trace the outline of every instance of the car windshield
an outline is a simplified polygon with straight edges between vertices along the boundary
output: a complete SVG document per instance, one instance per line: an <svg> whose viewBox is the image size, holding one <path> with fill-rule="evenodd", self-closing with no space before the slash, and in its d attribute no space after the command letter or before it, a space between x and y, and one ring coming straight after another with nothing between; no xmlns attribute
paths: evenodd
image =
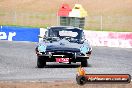
<svg viewBox="0 0 132 88"><path fill-rule="evenodd" d="M61 39L66 37L70 37L74 39L81 39L82 34L82 30L75 28L67 28L63 27L65 28L61 27L63 28L50 28L49 31L49 35L48 33L49 37L57 37L61 38Z"/></svg>

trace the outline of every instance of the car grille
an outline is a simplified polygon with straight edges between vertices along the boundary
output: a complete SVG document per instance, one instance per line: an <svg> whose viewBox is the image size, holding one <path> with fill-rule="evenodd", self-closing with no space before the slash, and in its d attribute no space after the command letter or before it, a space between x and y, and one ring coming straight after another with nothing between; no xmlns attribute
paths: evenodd
<svg viewBox="0 0 132 88"><path fill-rule="evenodd" d="M53 49L48 49L45 51L50 52L63 52L61 53L67 52L71 52L75 53L76 52L80 52L80 50L75 48L58 48L60 49L56 48L51 48Z"/></svg>

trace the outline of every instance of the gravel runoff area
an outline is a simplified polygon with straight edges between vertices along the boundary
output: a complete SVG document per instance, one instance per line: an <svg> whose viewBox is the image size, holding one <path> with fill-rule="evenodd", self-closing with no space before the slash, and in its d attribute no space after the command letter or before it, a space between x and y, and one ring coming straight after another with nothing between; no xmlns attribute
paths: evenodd
<svg viewBox="0 0 132 88"><path fill-rule="evenodd" d="M36 68L36 59L35 50L36 43L24 42L14 42L4 41L0 41L0 88L9 88L31 88L43 88L47 87L60 88L64 86L66 88L71 87L82 87L76 84L75 77L77 70L77 69L80 65L80 63L69 65L65 64L53 63L48 63L48 66L45 68L39 69L41 68ZM132 58L131 53L132 55L132 49L120 48L99 47L93 47L93 52L91 58L87 61L89 61L89 66L85 68L86 72L90 74L111 74L109 73L118 74L128 74L132 75ZM94 88L92 87L107 88L116 88L120 85L120 88L132 88L132 84L87 84L83 86L83 87L87 87Z"/></svg>
<svg viewBox="0 0 132 88"><path fill-rule="evenodd" d="M75 83L77 82L69 81L60 81L62 82L58 81L56 82L0 82L0 88L132 88L132 83L128 84L86 84L82 86L77 84Z"/></svg>

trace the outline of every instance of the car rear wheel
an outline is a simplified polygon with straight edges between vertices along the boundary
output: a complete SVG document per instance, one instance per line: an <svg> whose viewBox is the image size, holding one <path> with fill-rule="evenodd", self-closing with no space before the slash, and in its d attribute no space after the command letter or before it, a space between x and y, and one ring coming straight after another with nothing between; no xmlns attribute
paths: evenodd
<svg viewBox="0 0 132 88"><path fill-rule="evenodd" d="M39 57L37 59L37 67L40 68L44 68L46 66L46 62L43 58Z"/></svg>
<svg viewBox="0 0 132 88"><path fill-rule="evenodd" d="M81 66L83 67L87 67L88 66L88 62L87 59L85 59L81 61Z"/></svg>

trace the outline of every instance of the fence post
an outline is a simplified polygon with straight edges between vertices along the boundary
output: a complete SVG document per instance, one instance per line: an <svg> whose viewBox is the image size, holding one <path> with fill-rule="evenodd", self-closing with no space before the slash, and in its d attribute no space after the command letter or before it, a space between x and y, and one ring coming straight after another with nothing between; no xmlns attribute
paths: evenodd
<svg viewBox="0 0 132 88"><path fill-rule="evenodd" d="M1 24L1 30L0 31L2 31L2 27L3 28Z"/></svg>
<svg viewBox="0 0 132 88"><path fill-rule="evenodd" d="M57 27L59 24L59 19L58 15L56 15L57 17Z"/></svg>
<svg viewBox="0 0 132 88"><path fill-rule="evenodd" d="M103 31L103 18L101 14L100 19L100 30Z"/></svg>
<svg viewBox="0 0 132 88"><path fill-rule="evenodd" d="M14 23L16 26L17 22L17 15L15 10L14 15Z"/></svg>

